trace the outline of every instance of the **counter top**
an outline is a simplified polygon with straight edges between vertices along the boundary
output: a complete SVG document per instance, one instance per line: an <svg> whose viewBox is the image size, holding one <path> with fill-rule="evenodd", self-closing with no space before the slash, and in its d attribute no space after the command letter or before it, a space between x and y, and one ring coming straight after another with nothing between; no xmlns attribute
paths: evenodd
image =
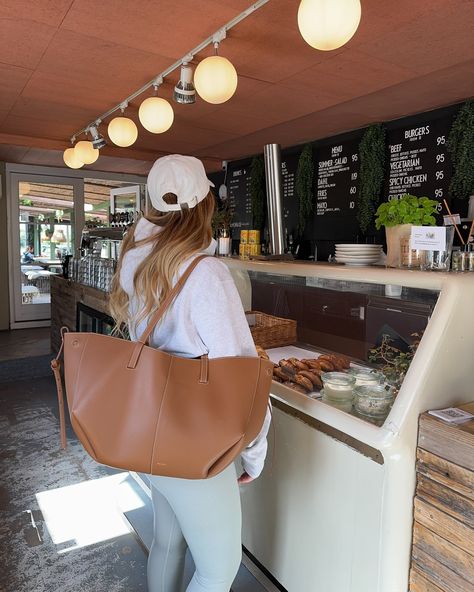
<svg viewBox="0 0 474 592"><path fill-rule="evenodd" d="M468 272L462 273L426 271L396 268L388 268L381 266L373 266L355 267L321 262L299 261L266 261L244 260L238 258L222 257L220 259L231 269L238 269L257 272L296 276L324 278L337 280L361 282L380 284L389 284L440 291L447 283L461 283L472 284L474 280L474 274Z"/></svg>

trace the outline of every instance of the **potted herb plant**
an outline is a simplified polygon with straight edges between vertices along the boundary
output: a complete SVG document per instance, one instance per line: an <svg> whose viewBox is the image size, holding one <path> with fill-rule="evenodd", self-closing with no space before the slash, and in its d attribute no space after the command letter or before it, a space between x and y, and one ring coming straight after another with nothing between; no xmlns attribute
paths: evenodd
<svg viewBox="0 0 474 592"><path fill-rule="evenodd" d="M412 226L432 226L436 224L436 220L435 215L437 211L438 202L427 197L417 197L409 194L405 194L399 200L392 200L381 204L377 209L375 223L377 229L385 227L387 247L387 258L386 265L392 267L398 267L400 258L400 239L410 236Z"/></svg>

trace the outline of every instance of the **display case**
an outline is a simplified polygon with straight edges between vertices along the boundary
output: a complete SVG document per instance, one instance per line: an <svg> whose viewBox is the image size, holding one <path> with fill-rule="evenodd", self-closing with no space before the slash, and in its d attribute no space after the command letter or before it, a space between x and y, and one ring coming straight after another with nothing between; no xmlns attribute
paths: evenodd
<svg viewBox="0 0 474 592"><path fill-rule="evenodd" d="M337 265L300 263L256 262L224 259L234 278L245 308L297 320L297 341L290 350L270 349L267 353L275 363L286 353L300 359L329 352L346 355L354 367L376 368L369 353L388 334L399 351L407 351L414 342L419 342L410 366L395 390L396 396L386 418L376 421L359 414L353 407L345 410L324 403L317 395L298 392L286 384L273 383L271 395L275 430L270 432L270 453L262 476L252 484L242 489L243 541L250 554L290 592L400 592L408 589L408 582L418 415L428 409L453 405L472 400L474 336L468 322L474 295L474 282L469 275L387 269L379 267L354 268ZM399 292L399 297L385 295Z"/></svg>

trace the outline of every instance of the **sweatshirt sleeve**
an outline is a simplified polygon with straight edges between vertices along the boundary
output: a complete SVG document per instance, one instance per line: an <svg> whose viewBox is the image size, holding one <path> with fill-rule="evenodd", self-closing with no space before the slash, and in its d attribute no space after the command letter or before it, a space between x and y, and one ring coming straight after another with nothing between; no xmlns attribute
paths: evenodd
<svg viewBox="0 0 474 592"><path fill-rule="evenodd" d="M228 269L220 262L211 260L212 269L210 274L206 275L206 282L199 282L200 286L196 286L195 297L193 304L193 319L200 338L208 351L208 358L242 356L257 356L256 350L244 312L239 294ZM243 468L253 478L258 477L263 469L267 450L267 435L271 419L270 411L268 410L260 433L257 437L241 454Z"/></svg>

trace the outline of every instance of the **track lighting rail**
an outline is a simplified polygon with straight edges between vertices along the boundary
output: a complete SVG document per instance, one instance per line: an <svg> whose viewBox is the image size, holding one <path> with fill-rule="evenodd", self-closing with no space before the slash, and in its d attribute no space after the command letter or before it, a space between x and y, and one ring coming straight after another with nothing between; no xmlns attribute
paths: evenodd
<svg viewBox="0 0 474 592"><path fill-rule="evenodd" d="M127 105L132 101L152 87L155 87L163 82L164 78L183 65L183 63L189 63L195 56L209 45L217 43L226 38L227 32L243 20L267 3L270 0L259 0L253 3L250 7L232 19L226 24L199 44L184 56L175 62L143 86L106 112L100 115L79 131L75 132L71 138L71 142L81 135L88 132L90 127L96 127L107 118Z"/></svg>

